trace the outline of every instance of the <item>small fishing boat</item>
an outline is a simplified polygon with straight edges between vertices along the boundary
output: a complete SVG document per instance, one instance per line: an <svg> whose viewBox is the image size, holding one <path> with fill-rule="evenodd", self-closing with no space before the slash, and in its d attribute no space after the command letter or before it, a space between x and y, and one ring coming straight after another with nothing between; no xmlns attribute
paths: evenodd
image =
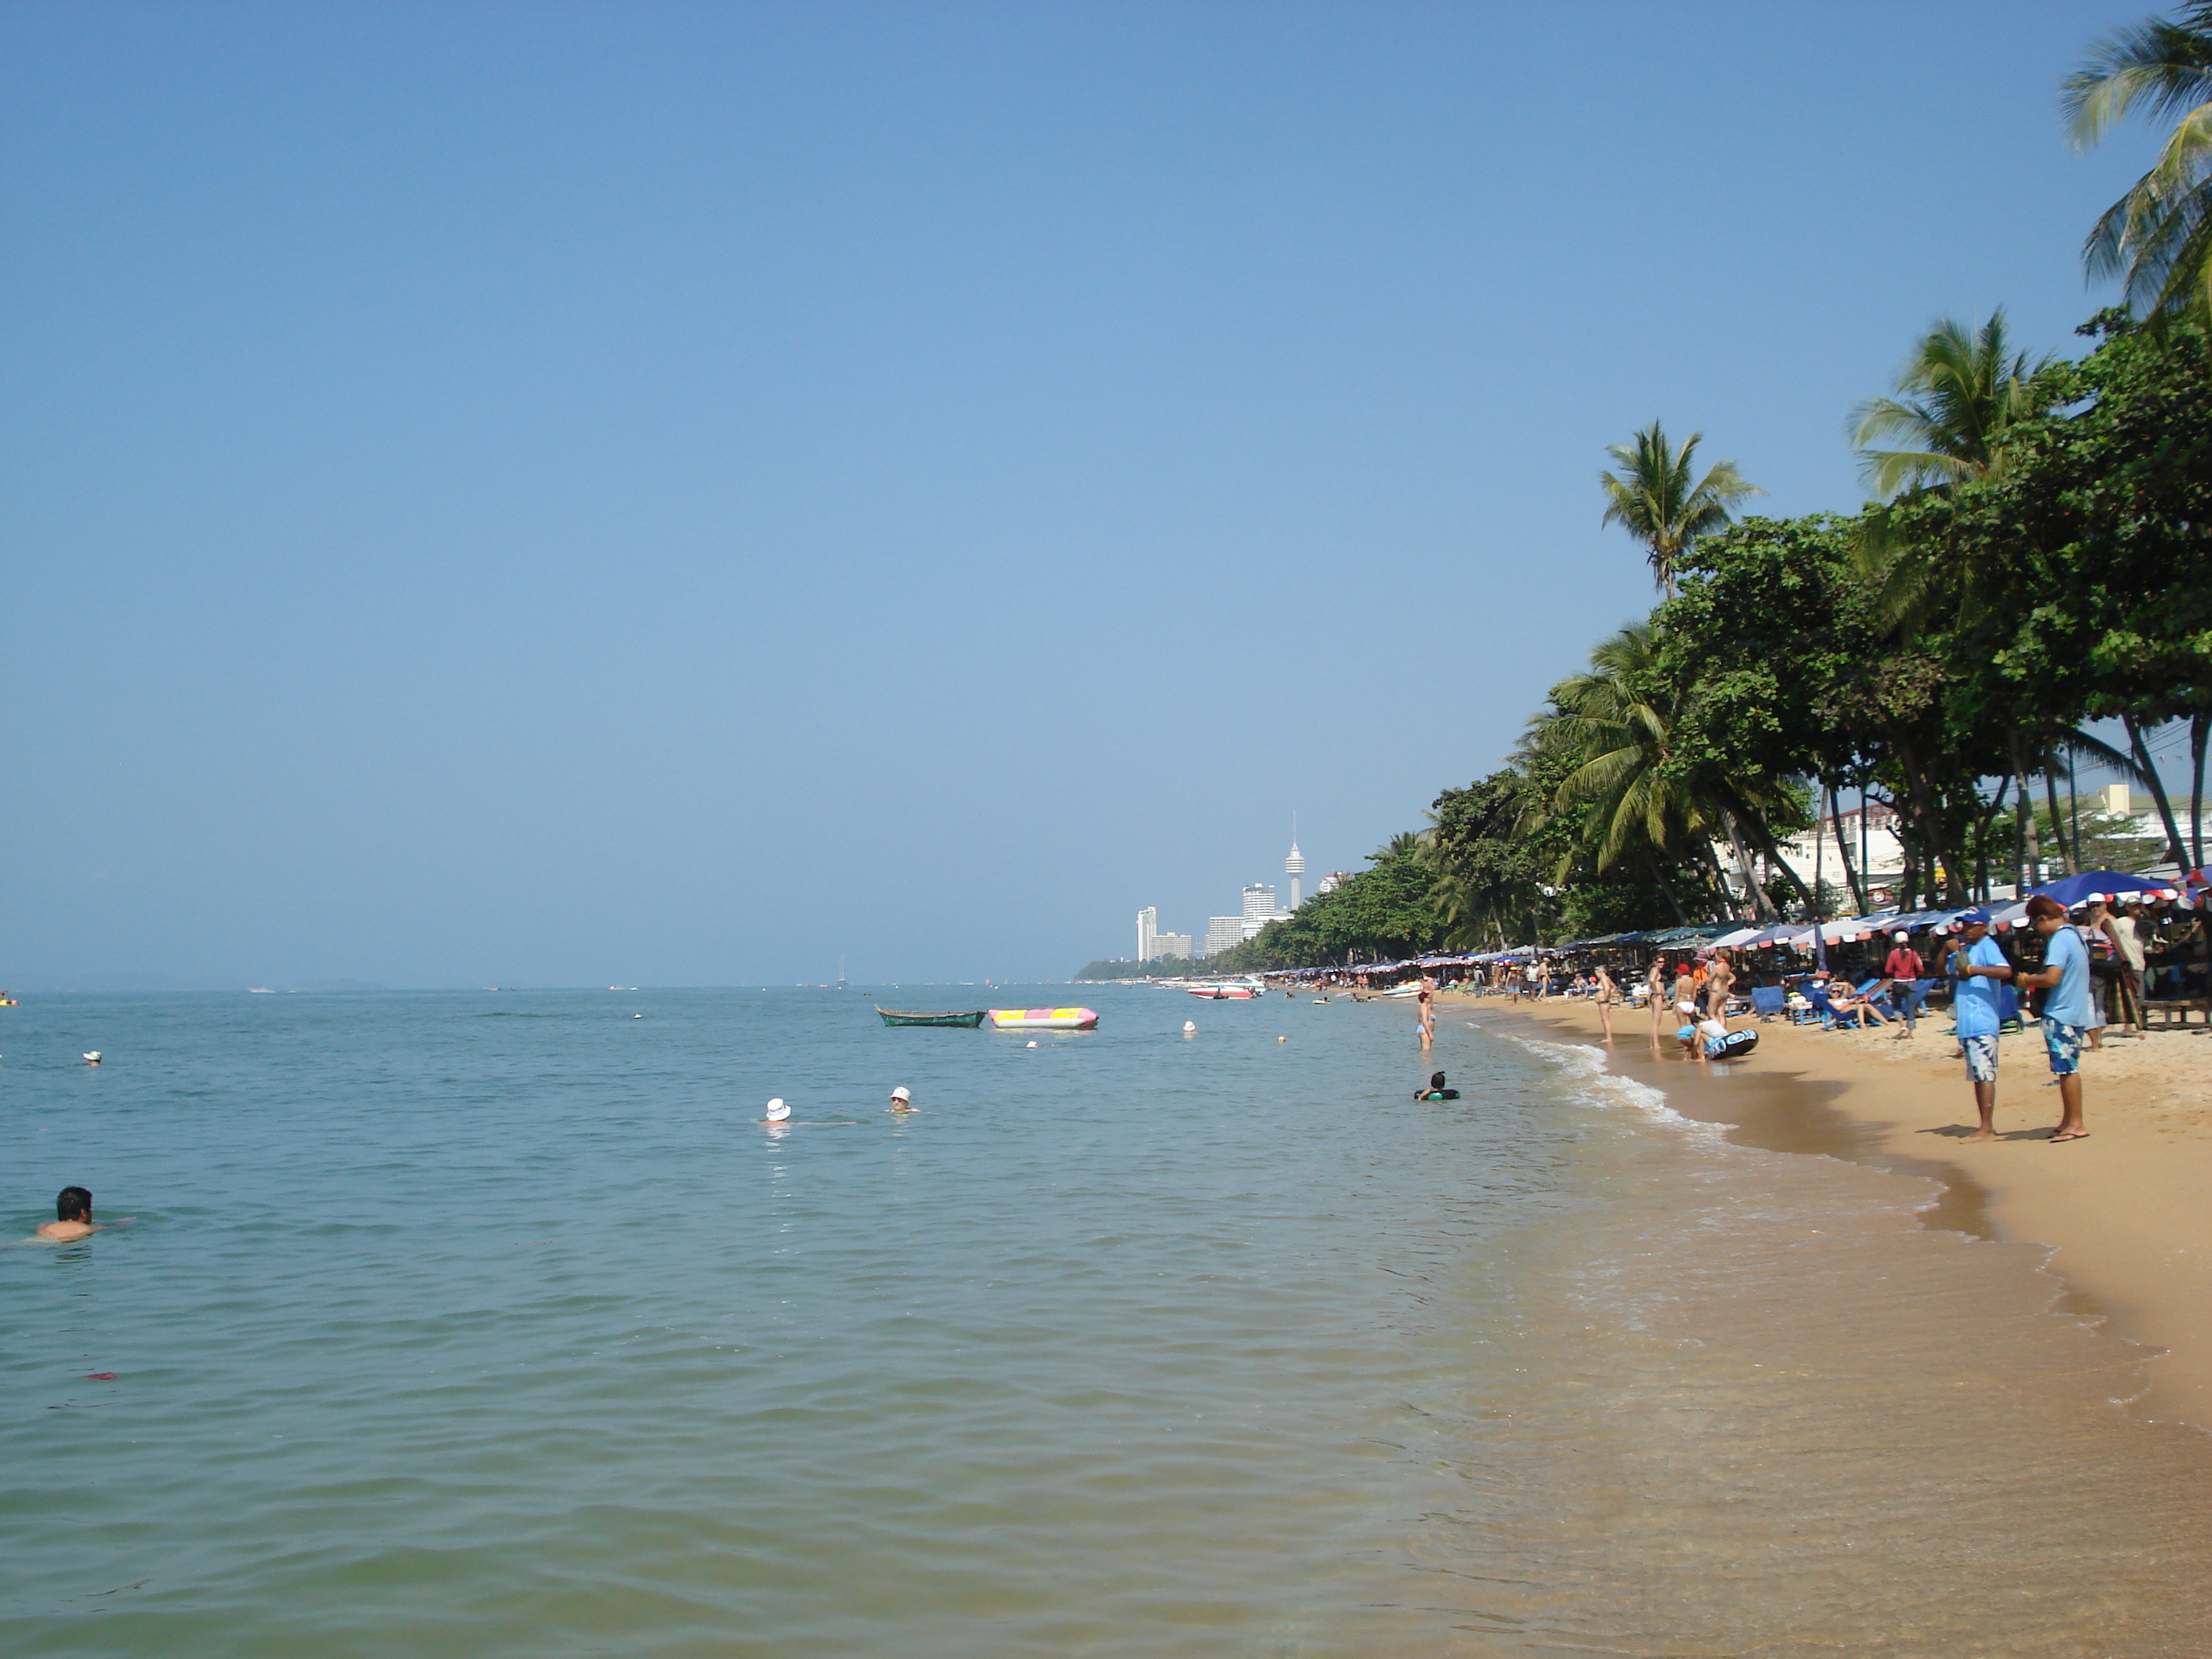
<svg viewBox="0 0 2212 1659"><path fill-rule="evenodd" d="M979 1028L988 1012L983 1010L946 1012L891 1011L878 1007L876 1011L886 1026L912 1026Z"/></svg>
<svg viewBox="0 0 2212 1659"><path fill-rule="evenodd" d="M1099 1016L1087 1008L1070 1007L1063 1008L994 1009L988 1011L996 1030L1085 1030L1096 1028Z"/></svg>

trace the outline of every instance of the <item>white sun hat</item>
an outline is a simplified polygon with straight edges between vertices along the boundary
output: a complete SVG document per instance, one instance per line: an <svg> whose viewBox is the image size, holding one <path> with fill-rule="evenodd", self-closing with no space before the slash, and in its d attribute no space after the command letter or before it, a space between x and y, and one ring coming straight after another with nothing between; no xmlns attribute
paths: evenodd
<svg viewBox="0 0 2212 1659"><path fill-rule="evenodd" d="M890 1098L902 1103L909 1103L911 1098L909 1089L903 1085L896 1087L891 1092Z"/></svg>
<svg viewBox="0 0 2212 1659"><path fill-rule="evenodd" d="M764 1114L766 1121L771 1122L780 1122L788 1119L791 1109L782 1098L777 1097L768 1103Z"/></svg>

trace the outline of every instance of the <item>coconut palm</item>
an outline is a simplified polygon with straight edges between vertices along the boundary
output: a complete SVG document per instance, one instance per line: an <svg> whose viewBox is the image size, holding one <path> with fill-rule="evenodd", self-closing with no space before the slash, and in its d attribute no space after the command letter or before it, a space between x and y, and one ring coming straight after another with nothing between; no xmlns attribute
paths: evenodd
<svg viewBox="0 0 2212 1659"><path fill-rule="evenodd" d="M1864 477L1877 495L1887 498L1908 487L1945 485L1987 477L2001 467L2007 430L2017 422L2047 411L2055 399L2043 376L2054 361L2048 356L2035 361L2009 347L2003 309L2000 307L1978 331L1953 319L1942 319L1918 341L1894 383L1899 397L1869 398L1852 411L1852 441L1860 449ZM1902 440L1902 447L1870 447L1882 440Z"/></svg>
<svg viewBox="0 0 2212 1659"><path fill-rule="evenodd" d="M2085 65L2063 85L2062 100L2076 146L2087 149L2137 107L2157 118L2177 118L2154 167L2101 216L2084 244L2084 262L2091 276L2121 276L2127 302L2161 318L2185 314L2212 322L2212 0L2191 0L2174 21L2156 16L2111 33L2093 47Z"/></svg>
<svg viewBox="0 0 2212 1659"><path fill-rule="evenodd" d="M1729 521L1738 503L1751 495L1765 493L1742 478L1732 462L1720 461L1693 483L1692 455L1704 434L1693 434L1678 448L1671 444L1657 420L1648 429L1636 434L1632 445L1607 447L1620 471L1601 473L1601 483L1609 501L1601 524L1619 523L1646 546L1657 585L1668 598L1675 595L1675 568L1698 537L1721 528Z"/></svg>

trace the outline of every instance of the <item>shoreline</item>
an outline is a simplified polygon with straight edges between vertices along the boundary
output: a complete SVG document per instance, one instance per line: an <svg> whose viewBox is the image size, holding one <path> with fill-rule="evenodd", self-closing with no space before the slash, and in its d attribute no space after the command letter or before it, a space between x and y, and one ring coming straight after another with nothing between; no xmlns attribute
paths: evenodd
<svg viewBox="0 0 2212 1659"><path fill-rule="evenodd" d="M1746 1061L1703 1066L1681 1060L1671 1041L1653 1054L1644 1012L1619 1009L1607 1067L1661 1090L1681 1115L1724 1127L1730 1140L1769 1150L1829 1156L1934 1182L1937 1193L1922 1223L1982 1238L2041 1245L2058 1291L2052 1310L2099 1319L2107 1330L2144 1348L2145 1393L2128 1404L2135 1416L2212 1430L2212 1035L2201 1027L2108 1040L2106 1049L2082 1055L2089 1138L2055 1147L2041 1140L2057 1112L2039 1037L2007 1036L2001 1053L1996 1141L1969 1143L1975 1120L1971 1089L1945 1036L1948 1017L1922 1019L1917 1039L1896 1042L1892 1027L1856 1033L1761 1023L1759 1050ZM1595 1006L1583 1000L1509 1002L1445 992L1437 1000L1486 1029L1601 1043Z"/></svg>

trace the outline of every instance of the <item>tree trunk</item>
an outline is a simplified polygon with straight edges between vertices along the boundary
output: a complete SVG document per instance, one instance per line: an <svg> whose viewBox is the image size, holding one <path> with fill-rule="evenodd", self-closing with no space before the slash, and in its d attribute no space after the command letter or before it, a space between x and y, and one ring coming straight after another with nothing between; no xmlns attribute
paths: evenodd
<svg viewBox="0 0 2212 1659"><path fill-rule="evenodd" d="M1975 902L1985 904L1989 902L1990 876L1989 838L1996 818L2002 810L2006 796L2011 786L2009 776L2002 779L1987 807L1978 820L1976 840L1978 890L1974 896Z"/></svg>
<svg viewBox="0 0 2212 1659"><path fill-rule="evenodd" d="M1847 888L1852 898L1856 914L1867 914L1868 905L1861 887L1859 877L1853 865L1845 836L1839 822L1836 789L1832 783L1828 790L1830 826L1837 840ZM1865 808L1863 796L1861 810L1863 817Z"/></svg>
<svg viewBox="0 0 2212 1659"><path fill-rule="evenodd" d="M2033 805L2027 764L2025 744L2016 725L2011 732L2014 772L2020 787L2019 804L2016 811L2016 839L2020 852L2020 864L2016 877L2015 898L2024 896L2033 884L2039 871L2040 852L2033 816Z"/></svg>
<svg viewBox="0 0 2212 1659"><path fill-rule="evenodd" d="M1900 742L1897 746L1900 766L1905 779L1912 817L1917 821L1919 848L1928 863L1931 878L1936 860L1947 850L1941 819L1931 798L1929 781L1920 766L1912 745ZM1950 867L1955 858L1945 860L1946 902L1950 902L1958 885L1956 872Z"/></svg>
<svg viewBox="0 0 2212 1659"><path fill-rule="evenodd" d="M2204 860L2202 823L2208 740L2212 738L2212 708L2197 711L2191 718L2191 736L2192 769L2191 807L2192 866L2201 868Z"/></svg>
<svg viewBox="0 0 2212 1659"><path fill-rule="evenodd" d="M2149 786L2167 839L2167 853L2176 864L2178 872L2189 867L2189 855L2180 836L2165 788L2134 715L2130 713L2122 716L2133 751Z"/></svg>
<svg viewBox="0 0 2212 1659"><path fill-rule="evenodd" d="M1641 854L1655 880L1661 886L1672 910L1677 926L1687 926L1687 918L1675 886L1659 864L1647 844L1641 850Z"/></svg>
<svg viewBox="0 0 2212 1659"><path fill-rule="evenodd" d="M1735 814L1723 808L1721 816L1741 875L1747 888L1747 896L1753 908L1753 919L1771 922L1778 921L1771 902L1759 881L1746 848Z"/></svg>
<svg viewBox="0 0 2212 1659"><path fill-rule="evenodd" d="M2064 831L2063 817L2058 809L2055 790L2055 770L2047 764L2045 772L2047 805L2052 819L2052 836L2060 853L2063 873L2069 877L2079 873L2074 849Z"/></svg>

